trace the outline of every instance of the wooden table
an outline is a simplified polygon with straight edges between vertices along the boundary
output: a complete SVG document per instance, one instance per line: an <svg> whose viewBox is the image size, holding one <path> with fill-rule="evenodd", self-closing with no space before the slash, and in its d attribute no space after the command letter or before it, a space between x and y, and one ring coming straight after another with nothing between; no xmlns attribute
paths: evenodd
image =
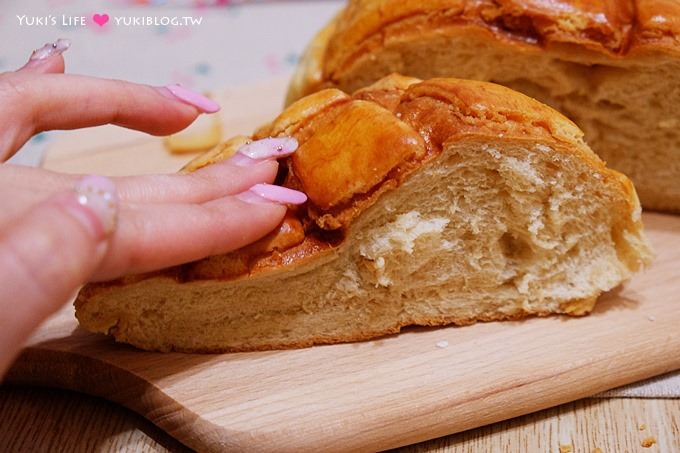
<svg viewBox="0 0 680 453"><path fill-rule="evenodd" d="M593 453L599 451L606 453L623 452L680 452L680 399L589 398L484 427L402 448L400 452L579 452ZM13 452L32 451L99 451L182 452L190 450L142 417L118 405L98 398L62 390L30 387L2 386L0 390L0 450Z"/></svg>

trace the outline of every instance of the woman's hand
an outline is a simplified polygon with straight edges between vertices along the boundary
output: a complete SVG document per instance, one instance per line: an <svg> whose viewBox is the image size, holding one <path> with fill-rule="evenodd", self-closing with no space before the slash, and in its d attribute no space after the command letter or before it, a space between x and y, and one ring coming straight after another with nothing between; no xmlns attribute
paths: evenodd
<svg viewBox="0 0 680 453"><path fill-rule="evenodd" d="M285 204L302 202L306 199L302 193L267 184L274 180L278 165L275 159L292 153L298 145L293 139L267 139L245 147L233 159L206 167L189 175L163 175L111 178L59 174L39 169L3 164L0 168L0 308L0 376L32 330L70 298L82 283L161 268L236 249L262 237L278 225L286 211ZM3 161L15 153L32 135L43 130L76 128L111 123L155 134L168 134L186 127L201 113L216 111L219 107L208 99L177 86L158 88L125 82L62 74L65 63L60 53L68 47L62 41L33 53L44 58L34 59L16 72L0 74L0 155Z"/></svg>

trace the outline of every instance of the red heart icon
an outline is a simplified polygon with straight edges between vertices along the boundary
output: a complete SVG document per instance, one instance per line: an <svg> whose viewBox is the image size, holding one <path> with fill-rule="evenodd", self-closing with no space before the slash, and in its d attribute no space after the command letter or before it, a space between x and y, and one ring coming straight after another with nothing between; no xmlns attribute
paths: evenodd
<svg viewBox="0 0 680 453"><path fill-rule="evenodd" d="M107 14L94 14L93 17L94 22L101 26L105 25L109 20L109 15Z"/></svg>

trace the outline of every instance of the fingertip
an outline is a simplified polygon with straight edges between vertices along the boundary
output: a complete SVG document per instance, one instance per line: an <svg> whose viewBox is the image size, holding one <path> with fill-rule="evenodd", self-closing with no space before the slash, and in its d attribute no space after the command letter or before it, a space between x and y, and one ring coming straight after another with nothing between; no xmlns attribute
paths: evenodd
<svg viewBox="0 0 680 453"><path fill-rule="evenodd" d="M202 112L195 107L180 101L171 94L167 93L160 87L155 87L149 86L148 89L153 93L153 97L156 101L152 108L152 103L144 107L148 112L155 111L155 114L144 115L134 118L134 124L118 124L135 129L143 130L148 133L155 136L166 136L181 131L193 123Z"/></svg>
<svg viewBox="0 0 680 453"><path fill-rule="evenodd" d="M18 69L18 72L31 72L43 74L53 73L53 74L65 72L65 62L62 55L58 55L42 60L30 60L22 67Z"/></svg>
<svg viewBox="0 0 680 453"><path fill-rule="evenodd" d="M217 187L224 186L224 181L229 181L229 190L221 192L224 195L237 195L246 192L257 184L268 183L273 183L278 173L279 163L277 160L262 160L256 161L248 166L244 166L233 162L231 158L208 165L190 174L205 181L213 187Z"/></svg>
<svg viewBox="0 0 680 453"><path fill-rule="evenodd" d="M247 222L247 228L243 233L244 236L240 241L239 248L255 242L272 232L281 224L288 210L287 206L279 203L263 202L256 200L249 199L249 195L244 195L245 193L235 197L242 203L242 209L248 213Z"/></svg>
<svg viewBox="0 0 680 453"><path fill-rule="evenodd" d="M302 192L285 187L271 184L264 184L260 183L254 185L248 190L236 196L243 201L254 204L262 204L275 203L285 205L299 205L307 202L307 196Z"/></svg>
<svg viewBox="0 0 680 453"><path fill-rule="evenodd" d="M213 179L228 177L232 180L241 180L244 182L235 186L244 190L259 182L272 182L278 173L279 163L276 159L257 160L246 157L237 153L229 158L205 166L189 174L197 176Z"/></svg>
<svg viewBox="0 0 680 453"><path fill-rule="evenodd" d="M251 242L269 233L280 224L288 210L288 206L285 201L280 200L276 200L270 197L263 196L256 188L262 184L257 184L249 189L234 196L241 204L243 211L248 213L249 228L253 230L255 237L251 237L247 242Z"/></svg>
<svg viewBox="0 0 680 453"><path fill-rule="evenodd" d="M45 72L48 73L65 73L65 59L62 55L58 55L48 60L46 65Z"/></svg>
<svg viewBox="0 0 680 453"><path fill-rule="evenodd" d="M211 220L203 224L205 228L203 237L208 248L203 250L203 256L227 253L257 241L277 228L284 218L289 206L285 204L263 199L249 189L238 194L214 200L203 205Z"/></svg>
<svg viewBox="0 0 680 453"><path fill-rule="evenodd" d="M195 108L201 113L217 113L221 108L219 104L213 100L199 93L177 84L171 84L163 87L155 87L158 91L160 93L167 98L182 102Z"/></svg>

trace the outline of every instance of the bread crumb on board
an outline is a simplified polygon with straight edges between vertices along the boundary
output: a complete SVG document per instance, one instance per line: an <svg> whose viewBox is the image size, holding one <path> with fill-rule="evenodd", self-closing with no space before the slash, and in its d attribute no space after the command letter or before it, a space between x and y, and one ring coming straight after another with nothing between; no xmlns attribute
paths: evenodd
<svg viewBox="0 0 680 453"><path fill-rule="evenodd" d="M570 444L560 444L559 449L560 453L572 453L573 451L573 446Z"/></svg>
<svg viewBox="0 0 680 453"><path fill-rule="evenodd" d="M646 424L640 424L638 427L639 431L643 431L647 428Z"/></svg>
<svg viewBox="0 0 680 453"><path fill-rule="evenodd" d="M603 450L598 447L597 447L592 450L592 453L603 453Z"/></svg>
<svg viewBox="0 0 680 453"><path fill-rule="evenodd" d="M642 440L641 445L641 446L645 448L649 448L656 444L656 438L652 436L648 437Z"/></svg>

